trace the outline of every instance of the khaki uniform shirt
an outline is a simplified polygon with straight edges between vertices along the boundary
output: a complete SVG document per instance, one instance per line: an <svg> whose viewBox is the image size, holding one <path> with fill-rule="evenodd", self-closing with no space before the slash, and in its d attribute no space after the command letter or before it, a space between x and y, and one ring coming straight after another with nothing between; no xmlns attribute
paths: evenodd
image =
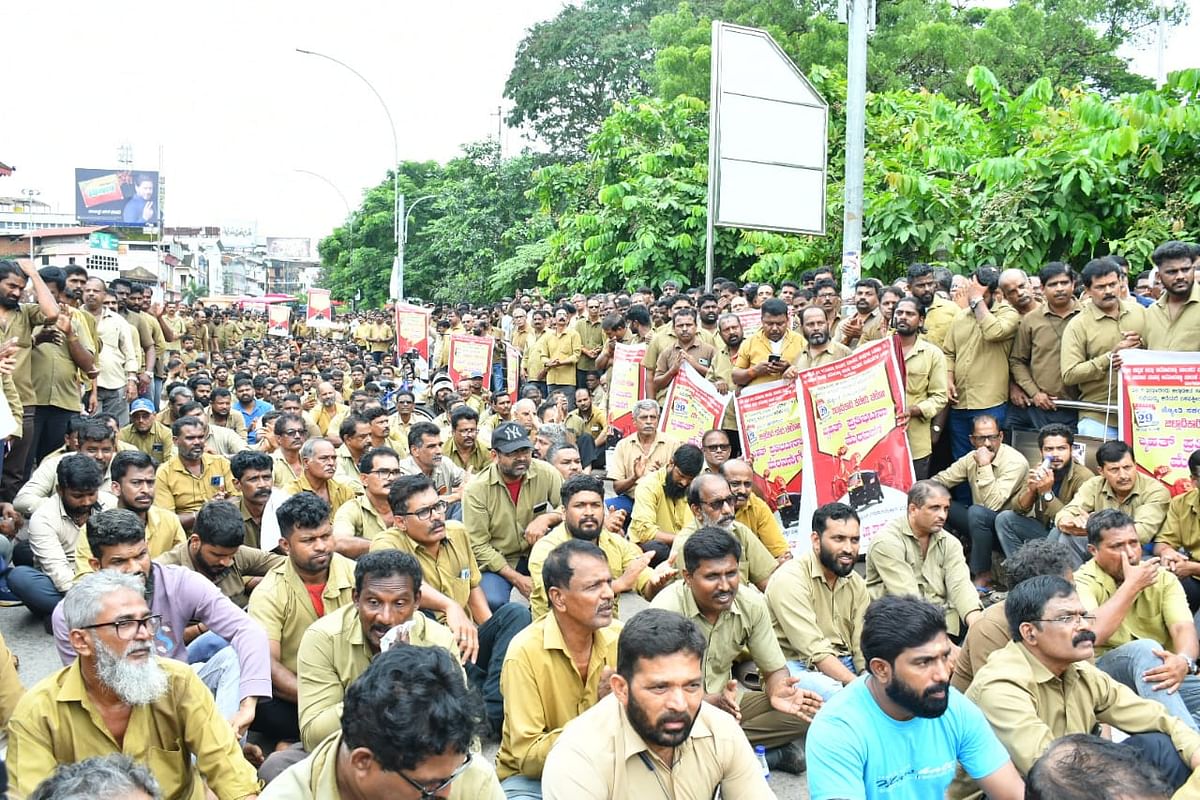
<svg viewBox="0 0 1200 800"><path fill-rule="evenodd" d="M486 470L492 463L491 451L482 442L477 439L474 448L466 460L461 457L452 437L447 439L442 448L443 460L449 460L460 469L469 474L479 474Z"/></svg>
<svg viewBox="0 0 1200 800"><path fill-rule="evenodd" d="M1200 558L1200 489L1193 489L1170 500L1165 522L1155 540L1178 550L1186 550L1196 558Z"/></svg>
<svg viewBox="0 0 1200 800"><path fill-rule="evenodd" d="M297 669L297 656L303 632L319 618L307 590L289 559L270 570L251 596L248 612L266 631L269 641L277 642L280 647L280 663L294 674ZM324 611L328 614L352 603L355 562L335 553L331 559L326 583L322 595Z"/></svg>
<svg viewBox="0 0 1200 800"><path fill-rule="evenodd" d="M199 476L193 475L183 463L177 453L159 466L156 474L155 505L176 513L188 513L197 511L219 491L234 493L233 480L228 459L221 456L204 453L201 457L202 471Z"/></svg>
<svg viewBox="0 0 1200 800"><path fill-rule="evenodd" d="M654 798L664 796L675 798L712 798L719 788L723 797L764 799L774 797L737 721L731 715L702 702L688 739L675 748L672 765L666 765L647 745L628 720L627 714L615 695L609 696L566 726L546 763L543 775L543 795L546 800L606 800L610 798Z"/></svg>
<svg viewBox="0 0 1200 800"><path fill-rule="evenodd" d="M748 528L766 548L772 557L777 558L790 551L779 522L764 500L751 493L747 504L736 512L735 520Z"/></svg>
<svg viewBox="0 0 1200 800"><path fill-rule="evenodd" d="M1140 305L1133 302L1121 304L1118 319L1111 318L1093 304L1086 304L1081 310L1064 328L1060 359L1063 384L1076 386L1080 400L1096 403L1116 405L1118 398L1118 380L1116 371L1111 368L1111 350L1122 338L1122 331L1145 331L1145 315ZM1080 418L1087 418L1105 424L1106 414L1090 411L1080 411ZM1107 417L1112 425L1116 424L1117 415L1115 411Z"/></svg>
<svg viewBox="0 0 1200 800"><path fill-rule="evenodd" d="M337 461L337 467L335 472L334 479L353 488L358 493L362 493L364 489L361 474L358 468L358 460L354 458L347 446L343 444L336 449Z"/></svg>
<svg viewBox="0 0 1200 800"><path fill-rule="evenodd" d="M356 537L373 540L392 525L376 509L366 495L360 495L341 505L333 517L333 536L339 539Z"/></svg>
<svg viewBox="0 0 1200 800"><path fill-rule="evenodd" d="M574 409L568 416L565 422L566 428L577 435L588 434L595 440L604 434L608 426L604 412L594 404L586 419L582 415L578 408Z"/></svg>
<svg viewBox="0 0 1200 800"><path fill-rule="evenodd" d="M831 341L841 344L851 349L855 348L862 342L882 338L878 333L881 315L879 309L875 308L863 319L857 312L852 316L841 321L836 329L831 329ZM858 320L862 322L862 334L858 337L851 337L846 330L846 324L851 320ZM868 337L868 331L875 333L874 337Z"/></svg>
<svg viewBox="0 0 1200 800"><path fill-rule="evenodd" d="M593 632L593 643L585 678L580 675L567 648L555 615L551 613L520 631L510 642L501 673L501 691L505 701L505 717L500 747L496 757L497 776L502 780L517 774L540 779L547 757L565 725L596 703L601 672L607 667L617 669L617 643L621 627L618 621Z"/></svg>
<svg viewBox="0 0 1200 800"><path fill-rule="evenodd" d="M814 355L807 346L796 358L792 363L797 370L803 370L832 363L851 354L851 349L837 341L830 341L821 353Z"/></svg>
<svg viewBox="0 0 1200 800"><path fill-rule="evenodd" d="M1023 509L1020 502L1024 487L1014 496L1011 508L1017 512L1036 519L1048 528L1052 525L1057 514L1063 509L1065 504L1071 502L1079 490L1095 474L1088 468L1073 459L1069 463L1069 468L1052 499L1047 502L1041 494L1035 497L1033 506L1028 509Z"/></svg>
<svg viewBox="0 0 1200 800"><path fill-rule="evenodd" d="M1078 662L1070 665L1061 677L1055 676L1020 643L1011 642L996 652L979 672L967 693L967 697L980 707L995 732L1008 751L1018 772L1025 774L1055 739L1071 734L1090 734L1098 723L1106 723L1127 733L1160 732L1170 736L1184 763L1188 763L1200 745L1200 736L1183 722L1171 716L1161 704L1141 697L1090 663Z"/></svg>
<svg viewBox="0 0 1200 800"><path fill-rule="evenodd" d="M549 603L546 589L542 576L544 563L554 548L572 538L565 525L560 523L531 548L528 564L532 587L530 598L530 609L534 621L549 613ZM614 580L622 576L631 563L643 555L641 549L622 536L603 529L596 543L604 553ZM641 593L654 578L654 570L647 566L637 577L633 590ZM619 597L613 596L613 614L616 618L619 613Z"/></svg>
<svg viewBox="0 0 1200 800"><path fill-rule="evenodd" d="M302 635L297 658L297 698L302 745L311 751L325 738L341 729L342 705L346 688L366 670L375 655L363 632L363 624L356 605L350 604L331 612L311 625ZM440 646L459 661L456 636L447 628L414 609L408 637L409 644L421 647Z"/></svg>
<svg viewBox="0 0 1200 800"><path fill-rule="evenodd" d="M955 407L962 410L990 408L1007 402L1009 395L1009 380L1008 361L1020 316L1014 308L1003 302L995 302L987 319L981 322L969 308L961 310L949 327L942 349L946 357L948 371L953 373L958 399Z"/></svg>
<svg viewBox="0 0 1200 800"><path fill-rule="evenodd" d="M1000 602L987 607L970 627L965 637L951 677L951 684L961 692L965 692L978 672L988 660L992 653L1002 648L1012 640L1004 608L1004 602Z"/></svg>
<svg viewBox="0 0 1200 800"><path fill-rule="evenodd" d="M716 348L696 337L686 349L689 354L693 355L699 364L708 368L707 377L714 382L716 377L714 371L717 354ZM663 376L682 359L681 353L674 348L679 345L678 338L671 345L660 352L653 370L655 377ZM670 383L656 393L656 398L661 405L665 397Z"/></svg>
<svg viewBox="0 0 1200 800"><path fill-rule="evenodd" d="M1119 626L1104 644L1096 643L1095 652L1098 658L1113 649L1136 639L1152 639L1167 649L1173 649L1170 627L1182 623L1192 624L1192 618L1182 586L1174 574L1166 570L1161 570L1152 585L1139 593ZM1084 607L1089 610L1095 610L1108 601L1117 590L1116 581L1099 567L1093 558L1074 572L1075 588Z"/></svg>
<svg viewBox="0 0 1200 800"><path fill-rule="evenodd" d="M1157 481L1137 472L1133 488L1124 501L1118 500L1104 477L1100 475L1090 478L1080 486L1071 500L1055 517L1055 522L1070 516L1111 508L1122 511L1134 519L1139 541L1143 544L1152 541L1161 528L1166 517L1170 498L1168 491Z"/></svg>
<svg viewBox="0 0 1200 800"><path fill-rule="evenodd" d="M526 340L526 346L523 356L522 362L527 378L532 381L547 380L548 376L538 377L539 373L544 369L544 363L547 357L541 341L547 335L545 331L540 336L531 329Z"/></svg>
<svg viewBox="0 0 1200 800"><path fill-rule="evenodd" d="M1024 454L1009 445L1001 444L990 465L980 466L975 458L974 451L967 453L946 468L932 477L948 489L965 482L970 486L973 503L998 512L1012 507L1015 496L1023 490L1030 466Z"/></svg>
<svg viewBox="0 0 1200 800"><path fill-rule="evenodd" d="M328 493L331 517L335 518L342 506L351 503L357 496L352 487L341 483L334 479L326 481L326 488ZM306 472L302 472L295 480L282 487L284 494L293 495L304 491L316 493Z"/></svg>
<svg viewBox="0 0 1200 800"><path fill-rule="evenodd" d="M962 545L955 537L943 529L930 536L927 552L922 556L919 542L904 516L893 520L872 542L866 556L866 581L873 600L885 596L914 595L945 608L948 631L955 636L965 627L963 620L970 612L982 609L978 592L971 580Z"/></svg>
<svg viewBox="0 0 1200 800"><path fill-rule="evenodd" d="M1077 394L1074 388L1065 386L1062 379L1061 350L1064 330L1069 322L1078 315L1081 306L1074 301L1066 316L1058 316L1044 303L1022 317L1009 359L1010 371L1013 380L1031 397L1040 391L1061 399L1073 399Z"/></svg>
<svg viewBox="0 0 1200 800"><path fill-rule="evenodd" d="M79 369L70 356L67 337L57 344L46 342L34 346L30 366L34 376L34 405L48 406L78 412L82 410L79 374ZM98 350L98 344L89 331L83 318L87 313L72 309L71 313L72 333L83 348L95 356Z"/></svg>
<svg viewBox="0 0 1200 800"><path fill-rule="evenodd" d="M643 450L639 443L636 435L628 436L618 442L608 463L608 477L615 481L626 481L635 474L635 462L639 457L644 459L646 463L644 476L663 469L671 459L679 443L657 432L654 441L648 450Z"/></svg>
<svg viewBox="0 0 1200 800"><path fill-rule="evenodd" d="M907 434L913 459L925 458L932 453L931 429L932 421L948 403L948 388L946 359L941 350L923 337L919 336L913 346L904 357L906 382L905 401L907 407L920 407L922 418L910 418L907 424Z"/></svg>
<svg viewBox="0 0 1200 800"><path fill-rule="evenodd" d="M481 578L480 572L469 542L465 527L459 522L447 519L444 538L440 543L435 557L424 545L418 543L397 528L389 528L374 539L370 547L371 552L386 549L396 549L413 555L421 566L424 582L441 592L470 613L468 603L471 590L479 585ZM438 621L445 622L443 612L437 612Z"/></svg>
<svg viewBox="0 0 1200 800"><path fill-rule="evenodd" d="M666 468L653 473L647 473L638 483L635 490L633 511L630 518L629 533L630 539L637 544L652 541L660 530L673 534L678 534L693 521L693 516L685 496L675 500L667 499L665 492L665 482L670 472Z"/></svg>
<svg viewBox="0 0 1200 800"><path fill-rule="evenodd" d="M541 461L533 459L523 481L515 506L498 467L494 464L470 481L465 491L463 501L463 519L479 568L486 571L498 572L506 566L515 567L520 558L528 554L530 547L524 538L525 529L537 515L556 509L561 505L560 492L562 480L557 470Z"/></svg>
<svg viewBox="0 0 1200 800"><path fill-rule="evenodd" d="M803 337L791 330L786 331L779 342L772 343L766 336L764 330L760 329L741 344L734 366L745 371L758 364L765 364L772 354L779 355L782 360L789 364L793 364L807 345ZM781 380L781 375L761 374L745 385L751 386Z"/></svg>
<svg viewBox="0 0 1200 800"><path fill-rule="evenodd" d="M149 554L152 559L159 559L178 547L187 547L187 536L182 527L177 516L161 508L152 505L147 511L145 530ZM75 551L75 580L94 571L89 562L93 555L85 532L79 538ZM161 563L181 563L179 562L167 561Z"/></svg>
<svg viewBox="0 0 1200 800"><path fill-rule="evenodd" d="M803 661L809 670L815 670L818 663L829 657L852 657L856 671L861 673L866 667L861 648L861 638L864 614L871 599L864 579L856 572L837 578L831 590L819 559L814 551L810 551L784 564L768 586L765 595L776 635L786 659Z"/></svg>
<svg viewBox="0 0 1200 800"><path fill-rule="evenodd" d="M579 334L569 327L560 334L554 330L548 330L539 342L543 360L547 361L555 359L566 362L555 367L551 367L547 373L545 380L547 384L568 384L573 386L576 382L576 365L580 357L582 345Z"/></svg>
<svg viewBox="0 0 1200 800"><path fill-rule="evenodd" d="M174 456L174 444L170 428L155 420L153 427L145 434L138 433L131 424L120 429L119 440L132 445L138 450L150 456L156 464L160 464Z"/></svg>
<svg viewBox="0 0 1200 800"><path fill-rule="evenodd" d="M146 363L145 351L154 347L155 341L154 333L151 328L147 317L138 312L127 310L120 315L133 329L135 333L135 343L139 350L139 366L144 371Z"/></svg>
<svg viewBox="0 0 1200 800"><path fill-rule="evenodd" d="M165 800L204 800L206 783L218 797L236 800L256 794L260 786L254 768L242 757L240 746L228 723L217 713L212 695L189 666L166 657L157 660L168 676L168 692L151 704L134 706L120 746L100 720L100 713L86 692L79 659L43 679L27 693L14 710L10 724L7 763L10 773L10 790L17 796L27 796L61 764L78 762L90 757L120 752L149 768L159 783Z"/></svg>
<svg viewBox="0 0 1200 800"><path fill-rule="evenodd" d="M742 554L739 563L739 571L742 580L756 586L763 586L779 565L766 548L749 528L735 520L732 526L731 534L740 543ZM679 531L672 544L669 558L673 567L681 571L685 568L683 549L690 536L698 530L698 524L694 517L692 521Z"/></svg>
<svg viewBox="0 0 1200 800"><path fill-rule="evenodd" d="M449 494L460 487L469 480L465 472L449 459L443 457L438 465L434 467L432 473L429 477L439 495ZM424 475L420 467L413 458L410 456L399 461L398 468L402 475Z"/></svg>
<svg viewBox="0 0 1200 800"><path fill-rule="evenodd" d="M660 592L651 603L652 607L677 612L694 623L708 642L703 661L705 690L709 694L722 692L730 679L732 667L744 651L748 652L763 676L786 666L785 658L774 632L766 601L760 592L752 587L741 586L736 593L731 609L720 614L715 625L709 623L699 610L689 585L678 580Z"/></svg>
<svg viewBox="0 0 1200 800"><path fill-rule="evenodd" d="M218 421L210 415L208 419L211 425L225 428L236 434L245 442L248 438L248 433L243 415L239 412L231 408L230 412L227 416L224 421Z"/></svg>
<svg viewBox="0 0 1200 800"><path fill-rule="evenodd" d="M6 728L16 705L25 694L25 690L21 682L14 659L15 658L1 635L0 637L0 723Z"/></svg>
<svg viewBox="0 0 1200 800"><path fill-rule="evenodd" d="M580 338L582 348L592 350L604 347L607 338L599 321L593 323L582 317L576 321L575 328ZM581 354L577 366L578 370L590 371L596 368L594 358Z"/></svg>
<svg viewBox="0 0 1200 800"><path fill-rule="evenodd" d="M0 325L0 336L2 340L17 339L18 346L12 378L21 402L21 406L30 407L36 405L32 370L30 360L33 352L32 341L32 328L45 324L46 317L37 303L22 303L17 310L5 311L7 315L7 325ZM17 412L14 408L14 417Z"/></svg>
<svg viewBox="0 0 1200 800"><path fill-rule="evenodd" d="M233 565L213 583L229 600L243 610L248 606L250 593L247 587L247 578L264 577L270 570L281 565L287 560L287 556L267 552L251 546L242 545L235 553ZM184 541L168 551L155 558L160 564L175 565L199 572L188 542Z"/></svg>
<svg viewBox="0 0 1200 800"><path fill-rule="evenodd" d="M1200 350L1200 285L1194 283L1184 304L1173 319L1168 304L1168 293L1164 291L1155 303L1145 309L1145 346L1151 350L1192 351Z"/></svg>
<svg viewBox="0 0 1200 800"><path fill-rule="evenodd" d="M962 308L955 303L935 294L933 302L926 312L924 337L940 349L942 349L951 324Z"/></svg>

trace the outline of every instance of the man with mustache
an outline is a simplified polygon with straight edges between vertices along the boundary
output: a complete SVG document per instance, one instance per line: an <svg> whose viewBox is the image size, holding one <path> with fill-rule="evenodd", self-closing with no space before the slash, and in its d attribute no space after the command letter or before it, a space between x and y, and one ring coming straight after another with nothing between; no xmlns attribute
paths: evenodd
<svg viewBox="0 0 1200 800"><path fill-rule="evenodd" d="M735 521L747 527L767 549L780 565L792 558L791 551L783 535L781 526L773 511L754 491L754 474L749 464L741 459L730 459L721 464L720 473L726 480L734 499Z"/></svg>
<svg viewBox="0 0 1200 800"><path fill-rule="evenodd" d="M171 428L159 422L155 414L153 405L147 398L137 398L130 405L130 423L120 429L119 439L145 453L159 464L170 458L174 453L174 444Z"/></svg>
<svg viewBox="0 0 1200 800"><path fill-rule="evenodd" d="M1022 800L1025 787L1009 756L981 712L949 684L953 646L947 634L945 614L940 608L913 596L885 597L871 603L864 616L861 640L866 673L833 696L816 716L807 736L809 793L813 800L852 798L904 800L945 796L959 763L992 800Z"/></svg>
<svg viewBox="0 0 1200 800"><path fill-rule="evenodd" d="M647 798L661 796L664 785L672 788L676 797L711 797L719 790L726 797L755 798L774 796L734 719L703 702L705 639L695 625L676 613L650 608L634 616L619 636L617 673L611 677L611 694L566 726L548 759L544 770L545 800L603 800L616 797Z"/></svg>
<svg viewBox="0 0 1200 800"><path fill-rule="evenodd" d="M496 770L508 800L539 800L542 796L542 773L547 757L566 724L610 693L609 680L617 663L617 640L620 625L614 625L612 577L606 554L593 543L573 538L557 546L547 557L542 571L551 612L519 633L510 643L501 674L501 690L506 703L501 744L496 757Z"/></svg>
<svg viewBox="0 0 1200 800"><path fill-rule="evenodd" d="M691 443L678 446L664 468L655 473L648 474L637 483L628 536L645 551L655 553L650 566L655 566L668 558L676 535L694 520L686 499L689 486L704 469L703 451Z"/></svg>
<svg viewBox="0 0 1200 800"><path fill-rule="evenodd" d="M1055 401L1077 399L1075 387L1064 385L1061 366L1061 348L1065 326L1079 314L1082 307L1074 296L1075 276L1071 268L1063 262L1050 262L1041 269L1039 276L1043 289L1044 301L1022 316L1009 360L1011 378L1017 389L1011 399L1006 427L1013 430L1037 430L1053 422L1068 425L1073 431L1077 421L1077 411L1058 407Z"/></svg>
<svg viewBox="0 0 1200 800"><path fill-rule="evenodd" d="M434 422L421 421L413 424L408 433L408 446L409 456L399 462L399 469L403 475L422 475L431 480L450 507L450 518L461 521L463 513L463 496L467 481L467 474L452 461L443 455L443 433Z"/></svg>
<svg viewBox="0 0 1200 800"><path fill-rule="evenodd" d="M380 653L382 639L396 626L406 626L396 641L420 647L441 647L458 660L459 655L456 638L449 629L418 611L422 581L422 569L413 556L396 550L381 550L364 555L355 565L352 603L328 614L316 622L303 634L298 653L299 719L303 748L311 753L327 736L340 728L345 691Z"/></svg>
<svg viewBox="0 0 1200 800"><path fill-rule="evenodd" d="M1034 577L1014 586L1004 603L1012 641L991 656L976 676L966 696L978 706L1009 753L1018 772L1026 774L1054 740L1065 735L1090 733L1102 722L1131 735L1121 743L1136 750L1140 759L1157 767L1177 790L1200 763L1200 735L1158 704L1142 698L1087 662L1095 656L1095 614L1087 610L1070 582L1058 575ZM959 780L951 790L951 798L976 797L970 782Z"/></svg>
<svg viewBox="0 0 1200 800"><path fill-rule="evenodd" d="M273 479L274 461L268 454L255 450L248 450L236 454L229 462L234 485L239 495L239 505L245 529L245 544L252 547L263 549L263 545L278 540L278 524L271 501L275 491ZM285 497L279 492L278 502L282 502Z"/></svg>
<svg viewBox="0 0 1200 800"><path fill-rule="evenodd" d="M337 467L336 450L332 442L324 438L314 438L305 442L300 449L300 458L302 470L295 480L281 488L287 494L310 492L320 497L330 505L332 514L336 514L341 507L352 502L357 497L352 487L333 478Z"/></svg>
<svg viewBox="0 0 1200 800"><path fill-rule="evenodd" d="M858 281L855 285L854 303L856 312L854 316L844 319L832 335L834 341L851 349L858 345L868 330L878 327L880 315L880 293L884 287L878 279L866 278Z"/></svg>
<svg viewBox="0 0 1200 800"><path fill-rule="evenodd" d="M914 473L918 480L928 479L934 439L940 437L945 420L948 397L946 362L942 351L924 338L925 309L920 300L914 297L904 297L896 302L891 317L905 363L905 409L897 415L897 425L905 428L913 461Z"/></svg>
<svg viewBox="0 0 1200 800"><path fill-rule="evenodd" d="M155 653L156 638L163 629L163 617L144 599L142 582L135 576L108 571L86 576L72 589L62 605L62 629L73 651L64 669L45 678L22 699L12 715L7 761L17 794L27 795L60 764L120 751L148 765L168 798L189 798L203 795L200 777L221 800L249 800L258 796L258 778L241 754L236 732L215 713L213 698L190 667Z"/></svg>
<svg viewBox="0 0 1200 800"><path fill-rule="evenodd" d="M798 741L822 702L817 694L795 687L798 680L789 676L763 595L754 590L740 591L739 563L742 545L731 534L719 528L705 526L688 538L683 550L683 580L667 587L652 601L652 607L678 613L694 623L708 642L704 660L704 699L737 719L750 742L767 746L768 767L795 774L804 772L804 753ZM747 651L761 678L762 691L744 691L732 676L733 666Z"/></svg>
<svg viewBox="0 0 1200 800"><path fill-rule="evenodd" d="M1195 246L1176 241L1161 244L1151 255L1164 291L1146 311L1146 344L1148 349L1190 351L1200 350L1200 288L1196 288L1194 259L1197 252Z"/></svg>
<svg viewBox="0 0 1200 800"><path fill-rule="evenodd" d="M796 371L833 362L850 354L850 348L839 342L831 339L829 323L824 310L817 306L809 306L800 313L800 332L806 343L805 349L799 353L792 363Z"/></svg>
<svg viewBox="0 0 1200 800"><path fill-rule="evenodd" d="M768 580L779 564L749 528L736 521L734 513L735 500L728 482L720 475L705 472L692 480L687 493L688 506L692 515L692 521L685 526L673 540L671 552L671 563L677 569L683 569L683 551L689 537L701 528L714 527L730 533L739 543L742 552L739 558L739 570L742 580L752 584L761 591L765 591Z"/></svg>
<svg viewBox="0 0 1200 800"><path fill-rule="evenodd" d="M365 491L338 509L334 515L334 535L338 552L351 558L357 558L368 551L373 540L394 524L394 518L388 499L388 492L395 479L400 476L399 455L392 449L384 447L369 450L362 455L359 465L359 472Z"/></svg>
<svg viewBox="0 0 1200 800"><path fill-rule="evenodd" d="M183 416L172 425L175 453L158 467L156 478L155 505L175 513L184 529L189 531L194 523L195 513L206 502L213 499L225 499L230 496L232 479L228 458L205 452L207 433L205 421L196 416Z"/></svg>
<svg viewBox="0 0 1200 800"><path fill-rule="evenodd" d="M1080 401L1108 405L1117 403L1117 374L1121 364L1121 352L1126 349L1142 347L1146 323L1143 308L1133 301L1123 302L1120 295L1121 266L1106 258L1089 261L1080 276L1090 302L1064 327L1060 359L1063 384L1077 387ZM1117 439L1116 412L1080 411L1077 430L1079 434L1102 439Z"/></svg>
<svg viewBox="0 0 1200 800"><path fill-rule="evenodd" d="M826 701L865 670L861 644L862 620L870 600L865 581L854 569L859 554L860 528L859 518L853 509L841 503L828 503L815 510L812 520L811 549L780 568L765 593L777 637L785 655L789 672L800 679L798 687L816 692Z"/></svg>
<svg viewBox="0 0 1200 800"><path fill-rule="evenodd" d="M1200 680L1197 676L1197 658L1200 653L1196 629L1182 588L1174 573L1161 567L1158 556L1142 561L1142 547L1133 518L1118 510L1105 509L1092 513L1087 520L1088 550L1093 558L1075 572L1075 584L1084 608L1096 616L1095 632L1096 667L1144 697L1155 700L1194 731L1200 731Z"/></svg>

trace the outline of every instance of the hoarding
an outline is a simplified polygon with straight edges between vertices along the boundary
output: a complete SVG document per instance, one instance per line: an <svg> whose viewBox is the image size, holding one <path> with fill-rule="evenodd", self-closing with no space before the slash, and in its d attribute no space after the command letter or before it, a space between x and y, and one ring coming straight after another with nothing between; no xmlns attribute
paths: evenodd
<svg viewBox="0 0 1200 800"><path fill-rule="evenodd" d="M137 227L160 225L162 217L159 174L155 171L112 169L76 168L75 173L75 200L76 216L80 224Z"/></svg>
<svg viewBox="0 0 1200 800"><path fill-rule="evenodd" d="M297 261L313 261L310 238L267 237L266 241L267 257L271 259Z"/></svg>

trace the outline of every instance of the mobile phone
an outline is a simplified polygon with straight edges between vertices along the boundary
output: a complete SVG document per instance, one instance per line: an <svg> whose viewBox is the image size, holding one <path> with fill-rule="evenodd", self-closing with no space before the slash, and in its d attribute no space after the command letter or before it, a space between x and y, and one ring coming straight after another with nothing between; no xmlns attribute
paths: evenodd
<svg viewBox="0 0 1200 800"><path fill-rule="evenodd" d="M781 356L773 354L768 356L768 362L778 362L781 360Z"/></svg>

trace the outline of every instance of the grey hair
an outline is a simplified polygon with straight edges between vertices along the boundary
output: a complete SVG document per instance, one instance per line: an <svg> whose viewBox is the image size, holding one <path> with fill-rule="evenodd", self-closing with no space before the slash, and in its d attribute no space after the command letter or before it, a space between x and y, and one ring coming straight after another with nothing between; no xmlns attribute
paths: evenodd
<svg viewBox="0 0 1200 800"><path fill-rule="evenodd" d="M76 763L63 764L57 767L53 774L36 787L26 800L122 800L132 793L140 790L154 800L160 800L162 796L158 781L147 767L120 753L113 753L108 755L92 757Z"/></svg>
<svg viewBox="0 0 1200 800"><path fill-rule="evenodd" d="M568 442L560 441L555 441L546 451L544 458L547 463L553 463L555 456L560 452L564 450L575 450L578 456L578 449L575 445Z"/></svg>
<svg viewBox="0 0 1200 800"><path fill-rule="evenodd" d="M333 444L323 437L315 437L305 441L299 452L299 458L306 460L315 457L315 448L319 443L324 442L331 445Z"/></svg>
<svg viewBox="0 0 1200 800"><path fill-rule="evenodd" d="M172 388L168 394L169 401L172 402L178 397L185 396L190 399L194 398L194 394L192 390L186 386L181 385Z"/></svg>
<svg viewBox="0 0 1200 800"><path fill-rule="evenodd" d="M635 418L642 413L649 410L653 410L657 414L661 414L661 410L659 405L655 400L649 399L644 399L637 402L633 405L632 413Z"/></svg>
<svg viewBox="0 0 1200 800"><path fill-rule="evenodd" d="M537 432L537 436L554 445L559 444L570 444L571 440L569 433L564 425L557 423L549 423L541 426Z"/></svg>
<svg viewBox="0 0 1200 800"><path fill-rule="evenodd" d="M717 322L718 326L727 321L733 320L741 324L741 318L736 314L727 312L721 314L718 318Z"/></svg>
<svg viewBox="0 0 1200 800"><path fill-rule="evenodd" d="M126 574L112 569L108 569L86 575L68 591L63 601L63 615L68 628L72 630L84 628L95 623L98 614L103 605L103 599L108 593L121 589L128 589L142 596L145 588L143 580L136 576Z"/></svg>

